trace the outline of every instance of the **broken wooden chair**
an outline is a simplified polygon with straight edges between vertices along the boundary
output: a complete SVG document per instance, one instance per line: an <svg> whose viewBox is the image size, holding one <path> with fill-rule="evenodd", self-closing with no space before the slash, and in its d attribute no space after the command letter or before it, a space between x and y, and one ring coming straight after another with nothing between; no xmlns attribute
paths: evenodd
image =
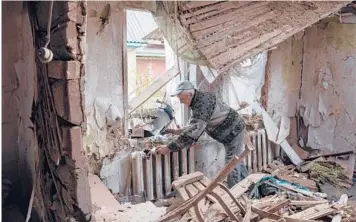
<svg viewBox="0 0 356 222"><path fill-rule="evenodd" d="M237 219L233 212L227 204L224 194L227 198L231 198L231 200L241 211L245 211L244 210L240 203L235 199L233 195L228 188L221 183L218 183L216 187L212 190L210 194L207 194L205 198L200 201L196 205L183 215L182 219L192 218L196 217L199 221L203 220L202 214L209 208L210 204L216 203L220 204L223 210L232 218ZM186 201L192 198L200 192L204 191L204 189L212 182L200 172L194 172L194 173L182 176L172 183L172 185L178 192L184 201Z"/></svg>
<svg viewBox="0 0 356 222"><path fill-rule="evenodd" d="M201 213L199 209L199 204L204 198L210 199L215 198L226 212L232 219L237 220L236 216L235 216L231 210L224 202L219 194L218 190L223 191L229 196L240 209L244 211L241 205L234 197L229 190L221 183L235 167L239 163L245 159L249 152L255 149L250 139L249 133L246 130L244 134L244 139L245 149L242 154L231 159L229 163L222 169L214 179L214 180L209 183L204 184L205 188L200 191L190 198L185 200L182 204L175 209L163 216L159 221L161 222L168 221L174 218L184 214L193 207L194 209L194 214L196 215L199 222L203 222L204 220ZM183 182L179 184L184 184ZM185 180L186 182L189 180ZM203 179L204 177L200 178Z"/></svg>

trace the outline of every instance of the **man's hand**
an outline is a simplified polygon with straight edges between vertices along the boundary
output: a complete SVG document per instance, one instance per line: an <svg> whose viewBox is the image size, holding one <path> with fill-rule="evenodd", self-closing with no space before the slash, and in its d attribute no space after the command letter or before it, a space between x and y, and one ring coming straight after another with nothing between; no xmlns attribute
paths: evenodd
<svg viewBox="0 0 356 222"><path fill-rule="evenodd" d="M158 154L165 155L169 153L170 151L168 147L166 146L168 145L163 145L156 147L156 153Z"/></svg>

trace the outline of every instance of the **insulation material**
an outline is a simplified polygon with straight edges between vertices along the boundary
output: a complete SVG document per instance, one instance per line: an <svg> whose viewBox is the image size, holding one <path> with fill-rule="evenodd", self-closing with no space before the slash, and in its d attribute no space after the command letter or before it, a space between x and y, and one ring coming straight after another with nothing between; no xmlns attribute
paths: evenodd
<svg viewBox="0 0 356 222"><path fill-rule="evenodd" d="M356 80L356 38L354 33L356 32L356 26L348 24L340 24L337 18L333 18L311 27L306 30L304 50L303 69L301 92L300 113L309 131L307 145L315 149L320 149L332 152L338 152L355 149L356 143L356 138L355 134L356 130L355 118L356 108L355 104L356 92L355 84Z"/></svg>

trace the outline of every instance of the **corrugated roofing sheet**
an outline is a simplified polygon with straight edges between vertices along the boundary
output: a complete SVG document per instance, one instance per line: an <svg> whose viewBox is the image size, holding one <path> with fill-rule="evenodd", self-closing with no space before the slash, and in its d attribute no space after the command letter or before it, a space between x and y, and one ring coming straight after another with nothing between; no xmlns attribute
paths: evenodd
<svg viewBox="0 0 356 222"><path fill-rule="evenodd" d="M155 22L151 13L140 11L127 10L127 42L144 43L146 43L146 40L143 40L143 37L150 33L156 29L157 29L157 25Z"/></svg>

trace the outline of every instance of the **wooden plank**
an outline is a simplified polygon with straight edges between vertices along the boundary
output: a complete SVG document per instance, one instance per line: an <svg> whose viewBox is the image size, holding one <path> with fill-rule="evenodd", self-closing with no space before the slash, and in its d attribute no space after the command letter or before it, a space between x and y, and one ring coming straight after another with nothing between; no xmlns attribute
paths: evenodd
<svg viewBox="0 0 356 222"><path fill-rule="evenodd" d="M241 195L245 193L248 189L251 184L256 183L260 180L265 176L267 176L267 174L257 173L255 174L251 174L240 182L232 187L230 190L230 191L234 196L237 199L241 197Z"/></svg>
<svg viewBox="0 0 356 222"><path fill-rule="evenodd" d="M316 205L328 203L328 200L291 200L291 201L290 205L297 206L305 206Z"/></svg>
<svg viewBox="0 0 356 222"><path fill-rule="evenodd" d="M191 1L186 3L185 2L185 6L190 9L196 8L204 6L207 7L209 5L214 4L217 2L215 1Z"/></svg>
<svg viewBox="0 0 356 222"><path fill-rule="evenodd" d="M302 220L303 219L308 219L306 220L316 219L329 215L335 212L336 210L332 208L328 208L320 211L315 212L310 215L303 216Z"/></svg>
<svg viewBox="0 0 356 222"><path fill-rule="evenodd" d="M228 22L236 18L236 13L240 12L244 14L252 13L260 8L266 8L266 6L270 3L268 2L244 2L248 4L241 5L246 7L240 7L235 10L231 12L220 15L208 20L198 22L198 23L190 25L188 29L192 32L201 30L216 26L223 23Z"/></svg>
<svg viewBox="0 0 356 222"><path fill-rule="evenodd" d="M170 159L170 155L169 153L164 156L164 175L165 191L166 195L168 195L171 191L171 182L172 184L171 177L171 173L170 169L171 169Z"/></svg>
<svg viewBox="0 0 356 222"><path fill-rule="evenodd" d="M207 55L207 58L212 58L219 55L223 53L228 49L232 49L240 45L243 45L248 43L248 42L258 38L261 35L259 31L254 28L249 28L243 27L246 29L243 29L239 32L234 31L236 32L231 33L231 37L227 38L223 36L221 36L221 33L217 33L213 36L210 36L206 38L206 40L212 42L208 45L207 46L204 42L204 46L200 47L201 52ZM213 39L217 39L217 41L213 41Z"/></svg>
<svg viewBox="0 0 356 222"><path fill-rule="evenodd" d="M188 184L193 183L200 180L204 178L204 174L198 171L196 172L179 177L177 180L173 181L172 186L176 189L180 187L184 186Z"/></svg>
<svg viewBox="0 0 356 222"><path fill-rule="evenodd" d="M353 150L349 150L349 151L334 153L331 153L323 154L307 158L308 159L304 159L307 161L312 160L314 160L320 157L324 157L337 156L341 156L345 155L354 154L354 151Z"/></svg>
<svg viewBox="0 0 356 222"><path fill-rule="evenodd" d="M184 15L190 15L190 17L184 20L182 20L183 25L188 25L196 23L200 23L201 21L214 19L215 18L223 13L227 13L227 11L230 11L234 9L237 9L248 3L244 2L236 2L228 1L230 2L226 2L218 4L203 8L202 10L195 11L193 16L190 12ZM183 17L182 15L181 18Z"/></svg>
<svg viewBox="0 0 356 222"><path fill-rule="evenodd" d="M338 205L345 206L347 205L348 196L346 194L342 194L339 201L338 200ZM334 216L331 222L341 222L342 216L339 212L338 214Z"/></svg>
<svg viewBox="0 0 356 222"><path fill-rule="evenodd" d="M316 212L319 212L330 208L330 206L327 202L326 204L320 204L313 207L309 208L305 210L289 216L289 218L293 218L297 219L301 218L302 219L306 219L306 217L308 217Z"/></svg>
<svg viewBox="0 0 356 222"><path fill-rule="evenodd" d="M186 149L182 149L181 153L182 159L181 161L182 165L182 175L186 175L188 172L187 166L188 168L187 159L187 149L185 148Z"/></svg>
<svg viewBox="0 0 356 222"><path fill-rule="evenodd" d="M264 21L265 21L274 17L274 12L268 12L264 9L260 9L255 12L257 14L251 14L251 16L247 16L243 18L236 19L226 23L213 27L203 30L192 32L192 36L198 40L197 45L199 49L207 46L216 42L222 41L227 35L234 36L241 32L245 31L251 27L253 27ZM206 39L206 43L202 41L202 39Z"/></svg>
<svg viewBox="0 0 356 222"><path fill-rule="evenodd" d="M216 4L212 5L208 7L204 7L204 8L194 11L188 11L188 13L179 16L179 17L184 20L188 20L186 19L197 17L198 19L200 15L205 14L209 12L215 11L219 11L221 10L232 6L231 2L219 2Z"/></svg>
<svg viewBox="0 0 356 222"><path fill-rule="evenodd" d="M260 219L267 218L273 219L275 220L279 220L280 218L281 217L275 214L271 213L270 213L261 209L257 208L253 206L251 206L251 208L252 212L253 212L259 215Z"/></svg>
<svg viewBox="0 0 356 222"><path fill-rule="evenodd" d="M210 55L206 55L206 56L211 63L217 68L218 72L219 72L222 65L231 63L233 60L237 59L242 56L246 51L251 50L264 43L271 39L273 39L284 33L287 29L287 27L281 27L280 29L276 29L270 32L266 32L262 34L254 39L246 42L235 47L231 47L229 50L225 50L224 52L212 57ZM278 129L277 127L277 131L278 133Z"/></svg>
<svg viewBox="0 0 356 222"><path fill-rule="evenodd" d="M157 199L159 199L163 198L163 185L162 168L162 164L161 159L162 161L162 155L159 154L154 156L156 156L156 194Z"/></svg>
<svg viewBox="0 0 356 222"><path fill-rule="evenodd" d="M286 222L319 222L315 220L306 220L298 218L299 219L294 218L286 217L287 216L283 217L283 220Z"/></svg>
<svg viewBox="0 0 356 222"><path fill-rule="evenodd" d="M291 200L287 199L289 200L284 200L280 202L275 205L270 207L271 208L268 208L267 212L272 213L274 213L284 207L290 204Z"/></svg>
<svg viewBox="0 0 356 222"><path fill-rule="evenodd" d="M252 213L252 207L249 199L248 198L244 198L245 202L245 209L246 213L245 214L242 222L250 222Z"/></svg>
<svg viewBox="0 0 356 222"><path fill-rule="evenodd" d="M164 74L160 76L153 81L151 85L146 88L137 96L130 100L128 105L129 105L130 110L129 114L130 114L145 102L150 98L164 86L173 78L179 74L179 72L174 68L172 68L169 70Z"/></svg>

